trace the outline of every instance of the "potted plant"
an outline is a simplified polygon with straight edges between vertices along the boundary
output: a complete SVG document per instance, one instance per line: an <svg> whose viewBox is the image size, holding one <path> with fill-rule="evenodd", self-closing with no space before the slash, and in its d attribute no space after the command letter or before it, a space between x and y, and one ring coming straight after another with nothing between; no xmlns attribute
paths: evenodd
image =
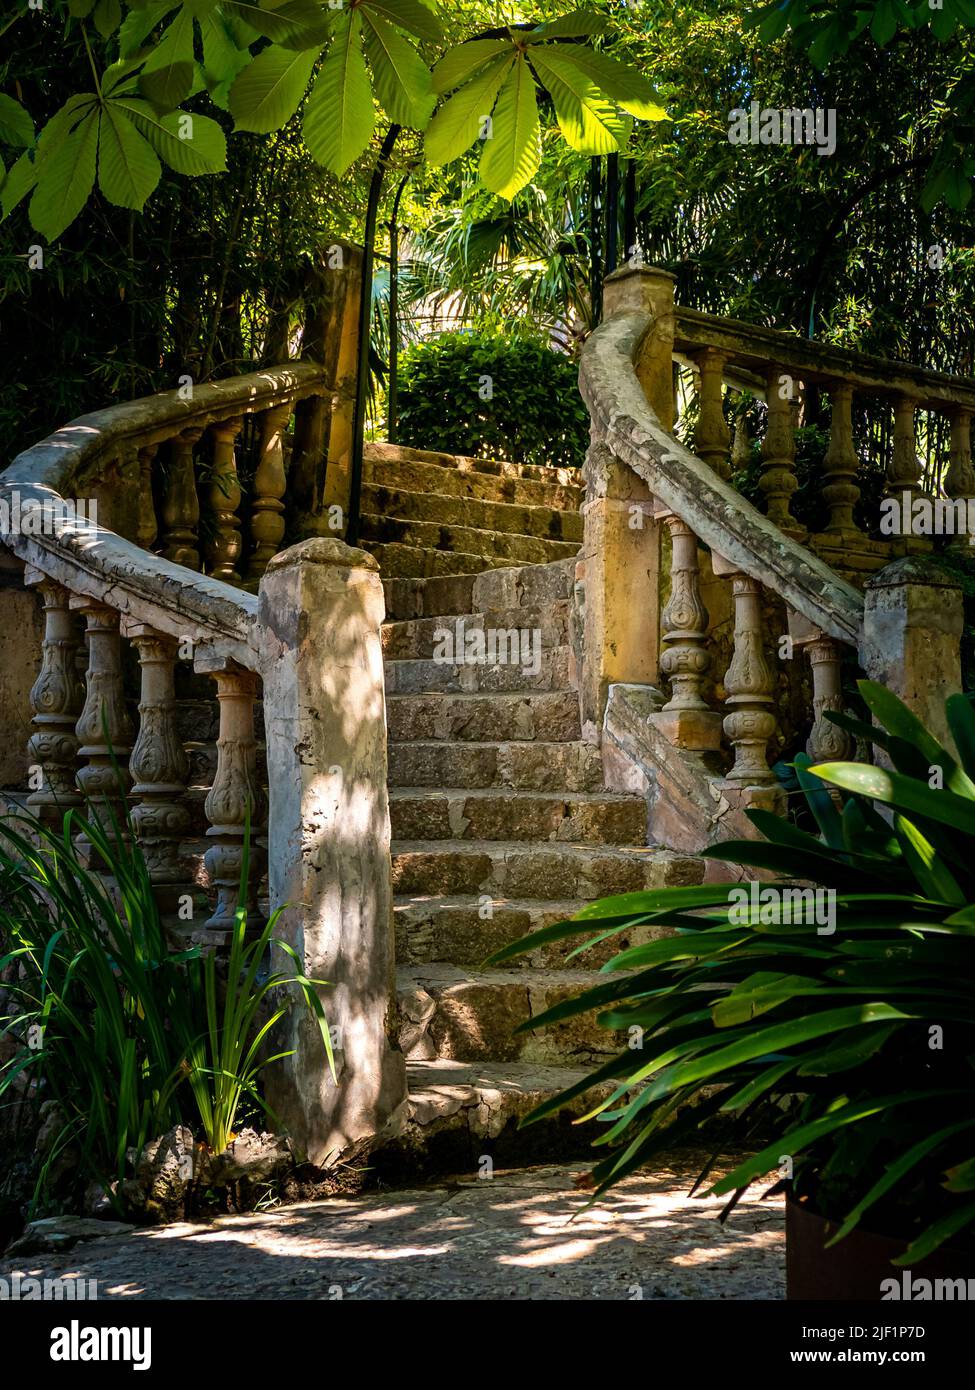
<svg viewBox="0 0 975 1390"><path fill-rule="evenodd" d="M975 716L965 696L951 697L945 711L958 756L951 755L892 693L868 680L858 686L877 727L837 713L828 717L881 749L884 765L838 762L811 767L805 755L793 762L819 834L761 810L748 813L765 840L736 840L709 848L707 857L764 871L763 883L720 883L623 895L586 906L576 917L523 938L492 957L492 964L561 937L589 936L573 955L610 936L645 931L602 966L606 979L525 1024L537 1028L595 1008L601 1025L624 1033L623 1049L581 1082L540 1106L524 1121L531 1124L583 1092L599 1087L590 1113L607 1125L596 1143L607 1151L591 1172L596 1196L721 1115L752 1153L707 1189L729 1197L722 1220L751 1184L773 1172L788 1195L789 1297L876 1298L903 1296L883 1279L975 1277ZM696 1192L712 1178L717 1153L697 1179Z"/></svg>

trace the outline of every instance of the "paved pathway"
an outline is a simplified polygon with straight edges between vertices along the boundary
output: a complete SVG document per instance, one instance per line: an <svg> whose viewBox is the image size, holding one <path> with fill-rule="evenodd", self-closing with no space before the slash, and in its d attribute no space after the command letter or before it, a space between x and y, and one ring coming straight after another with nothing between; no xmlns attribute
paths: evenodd
<svg viewBox="0 0 975 1390"><path fill-rule="evenodd" d="M496 1173L493 1178L298 1204L251 1215L147 1229L78 1246L62 1255L27 1255L0 1263L0 1277L18 1270L41 1278L72 1275L98 1281L100 1299L197 1299L216 1298L421 1300L494 1299L781 1299L784 1294L784 1218L780 1199L761 1202L758 1192L742 1201L724 1228L716 1221L723 1199L687 1198L695 1163L683 1158L672 1166L629 1179L591 1208L572 1180L586 1165L567 1165Z"/></svg>

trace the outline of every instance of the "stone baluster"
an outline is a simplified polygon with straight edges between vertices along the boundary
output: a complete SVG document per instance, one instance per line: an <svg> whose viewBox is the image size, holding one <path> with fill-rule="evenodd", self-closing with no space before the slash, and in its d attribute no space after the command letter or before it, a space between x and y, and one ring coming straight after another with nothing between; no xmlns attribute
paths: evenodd
<svg viewBox="0 0 975 1390"><path fill-rule="evenodd" d="M139 545L146 550L151 549L157 538L157 523L152 483L153 464L158 450L158 444L149 444L138 449L139 505L137 540Z"/></svg>
<svg viewBox="0 0 975 1390"><path fill-rule="evenodd" d="M730 436L723 409L723 374L726 357L715 348L707 348L695 358L700 373L699 414L694 439L695 453L704 461L724 480L730 476L729 442Z"/></svg>
<svg viewBox="0 0 975 1390"><path fill-rule="evenodd" d="M841 653L837 642L824 634L807 644L813 679L813 705L814 721L806 746L809 756L815 762L846 760L852 755L853 743L848 733L825 717L827 711L842 712L841 679Z"/></svg>
<svg viewBox="0 0 975 1390"><path fill-rule="evenodd" d="M751 440L745 415L740 414L735 425L731 453L731 469L732 473L740 472L746 468L750 461L751 455Z"/></svg>
<svg viewBox="0 0 975 1390"><path fill-rule="evenodd" d="M162 553L166 559L195 570L200 570L198 531L200 512L194 465L194 447L201 435L201 430L193 428L183 431L171 441L162 508Z"/></svg>
<svg viewBox="0 0 975 1390"><path fill-rule="evenodd" d="M909 530L910 514L909 508L910 500L921 494L921 464L916 452L915 423L916 402L911 397L900 395L894 403L894 421L892 450L887 464L885 494L900 503L905 493L909 495L908 513L903 518L905 530Z"/></svg>
<svg viewBox="0 0 975 1390"><path fill-rule="evenodd" d="M65 589L38 571L29 567L25 573L25 585L39 588L43 599L45 627L40 671L30 693L33 732L28 744L29 784L33 789L27 801L28 809L47 824L58 826L65 812L81 805L82 799L75 787L75 770L78 748L75 728L84 698L84 687L77 668L77 656L81 644L75 621L69 609L69 594Z"/></svg>
<svg viewBox="0 0 975 1390"><path fill-rule="evenodd" d="M235 440L242 427L240 418L216 423L210 430L213 446L213 461L211 479L205 496L212 513L213 532L206 546L207 573L226 582L237 584L240 580L238 565L242 547L240 528L237 512L241 498L235 455Z"/></svg>
<svg viewBox="0 0 975 1390"><path fill-rule="evenodd" d="M701 597L697 537L687 524L673 513L664 518L672 540L671 579L670 595L661 617L662 641L669 644L660 657L660 669L671 681L671 698L663 707L665 711L704 710L708 708L701 694L701 685L710 665L710 654L707 647L709 617Z"/></svg>
<svg viewBox="0 0 975 1390"><path fill-rule="evenodd" d="M71 596L70 607L82 611L87 621L88 661L85 702L75 730L80 745L78 752L88 763L77 772L77 783L86 803L89 819L99 819L107 834L114 836L112 817L120 822L120 838L128 837L123 823L127 808L127 794L131 780L125 763L132 746L132 725L125 704L122 680L119 613L89 597ZM90 842L83 832L76 840L83 853L90 853Z"/></svg>
<svg viewBox="0 0 975 1390"><path fill-rule="evenodd" d="M259 435L259 457L254 479L254 491L250 528L254 547L249 559L247 574L249 582L256 583L264 573L270 560L277 553L285 531L283 498L286 490L286 475L283 445L283 434L291 412L291 405L283 405L263 412L260 418Z"/></svg>
<svg viewBox="0 0 975 1390"><path fill-rule="evenodd" d="M246 822L249 810L251 830L250 834L247 914L248 928L259 930L262 923L256 908L256 890L267 858L255 841L259 832L263 800L256 770L256 744L254 730L254 705L259 683L255 673L235 668L212 670L216 684L220 718L215 777L204 806L210 825L206 836L213 842L205 855L204 863L217 896L215 910L204 926L209 939L224 944L233 928L238 905Z"/></svg>
<svg viewBox="0 0 975 1390"><path fill-rule="evenodd" d="M857 536L860 532L854 520L853 512L861 492L855 481L858 461L852 434L852 408L853 386L842 381L831 388L832 411L828 445L824 460L826 482L822 489L823 496L830 510L830 517L826 529L831 534Z"/></svg>
<svg viewBox="0 0 975 1390"><path fill-rule="evenodd" d="M767 762L767 746L776 729L773 692L775 681L774 672L765 655L761 606L761 584L740 571L731 577L735 611L734 654L724 680L727 705L731 707L723 722L724 731L735 750L735 762L727 780L744 786L771 785L775 780Z"/></svg>
<svg viewBox="0 0 975 1390"><path fill-rule="evenodd" d="M174 674L178 642L141 623L126 626L126 636L132 639L138 651L141 673L140 722L138 735L128 765L134 783L130 794L137 803L130 814L135 834L143 852L152 884L164 887L182 882L179 845L189 828L190 818L185 799L189 767L187 755L177 731ZM172 904L161 902L162 910L172 910Z"/></svg>
<svg viewBox="0 0 975 1390"><path fill-rule="evenodd" d="M955 534L950 548L968 550L975 528L969 524L969 516L975 523L975 469L972 464L971 437L972 412L964 407L956 407L950 413L950 441L949 462L945 477L945 489L949 497L956 503L963 502L965 515L960 526L957 520Z"/></svg>
<svg viewBox="0 0 975 1390"><path fill-rule="evenodd" d="M766 500L767 515L780 529L790 535L802 537L806 533L790 513L790 499L798 484L795 474L795 442L792 398L793 388L792 378L774 365L767 371L767 424L761 450L762 456L762 473L758 484Z"/></svg>

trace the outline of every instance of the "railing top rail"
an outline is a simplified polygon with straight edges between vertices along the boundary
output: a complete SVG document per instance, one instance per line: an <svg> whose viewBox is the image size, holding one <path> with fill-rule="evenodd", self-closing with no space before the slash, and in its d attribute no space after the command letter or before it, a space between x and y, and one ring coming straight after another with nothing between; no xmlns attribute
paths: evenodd
<svg viewBox="0 0 975 1390"><path fill-rule="evenodd" d="M923 369L908 363L837 348L779 330L675 306L675 350L686 356L710 347L720 350L735 364L758 372L768 365L790 370L805 381L826 384L843 381L866 393L895 397L905 395L915 400L918 407L946 410L961 408L975 412L975 379Z"/></svg>
<svg viewBox="0 0 975 1390"><path fill-rule="evenodd" d="M690 526L701 541L745 573L763 583L816 626L839 640L856 644L862 621L863 597L821 560L782 532L710 468L663 429L645 395L635 370L642 342L654 324L651 313L630 310L611 317L591 335L583 350L579 384L597 431L613 452L646 482L656 497Z"/></svg>
<svg viewBox="0 0 975 1390"><path fill-rule="evenodd" d="M16 457L0 478L0 537L22 560L77 594L97 598L136 622L143 622L174 637L189 637L204 644L214 659L230 659L250 668L256 664L250 637L257 613L257 597L154 555L106 528L79 519L65 503L73 485L99 463L116 457L128 446L140 447L172 438L180 433L324 392L322 367L300 361L193 388L192 399L183 399L178 391L162 392L79 417ZM25 509L45 509L50 520L43 530L29 533L11 524L13 497L22 516Z"/></svg>

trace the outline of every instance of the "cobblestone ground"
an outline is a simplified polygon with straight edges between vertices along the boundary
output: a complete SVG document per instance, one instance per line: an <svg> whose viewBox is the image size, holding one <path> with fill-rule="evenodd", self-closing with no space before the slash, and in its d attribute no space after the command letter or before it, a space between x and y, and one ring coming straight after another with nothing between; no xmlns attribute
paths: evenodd
<svg viewBox="0 0 975 1390"><path fill-rule="evenodd" d="M27 1255L0 1263L0 1275L71 1276L97 1280L99 1299L202 1299L213 1298L419 1300L496 1299L781 1299L784 1295L784 1219L781 1200L746 1196L723 1228L716 1218L724 1199L686 1197L696 1167L682 1155L682 1161L651 1176L632 1177L587 1210L588 1197L572 1185L581 1164L496 1173L492 1178L305 1203L201 1224L181 1223L89 1242L60 1255Z"/></svg>

